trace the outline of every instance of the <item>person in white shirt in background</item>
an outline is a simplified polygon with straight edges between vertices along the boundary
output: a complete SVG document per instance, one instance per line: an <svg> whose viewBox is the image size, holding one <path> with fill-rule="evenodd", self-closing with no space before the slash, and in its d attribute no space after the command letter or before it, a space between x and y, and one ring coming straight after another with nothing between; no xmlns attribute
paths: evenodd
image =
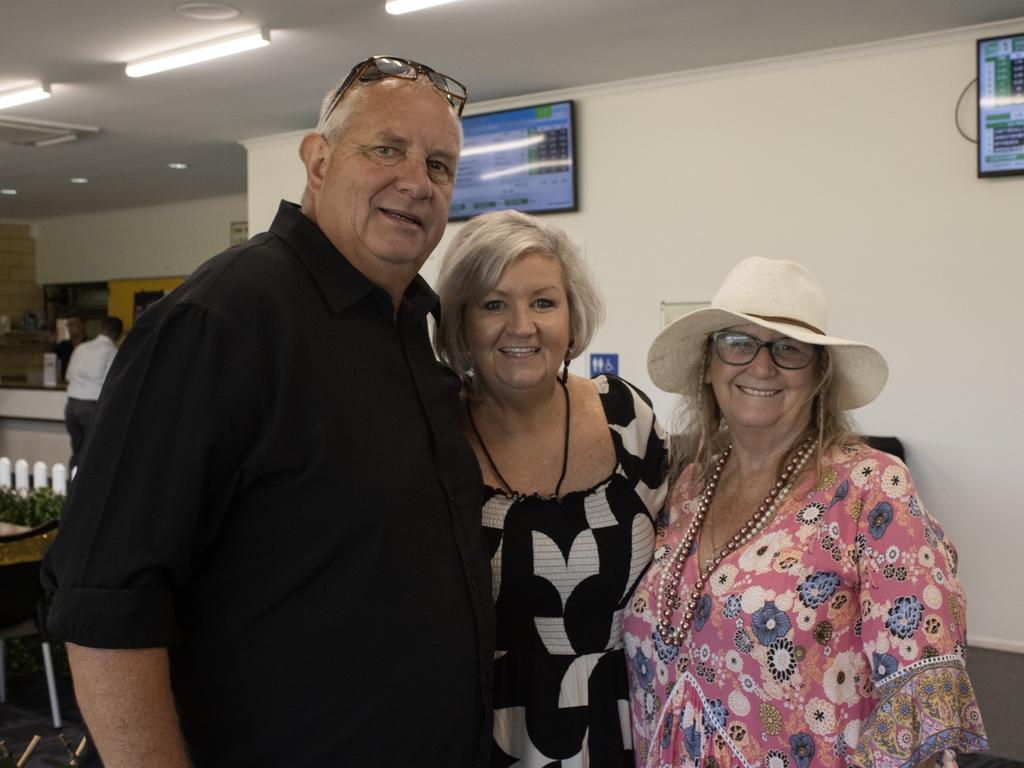
<svg viewBox="0 0 1024 768"><path fill-rule="evenodd" d="M111 316L104 319L98 337L75 346L65 372L68 399L65 409L65 424L71 440L72 452L69 467L73 470L76 465L76 460L96 411L102 386L117 350L116 343L123 333L123 323L119 318Z"/></svg>

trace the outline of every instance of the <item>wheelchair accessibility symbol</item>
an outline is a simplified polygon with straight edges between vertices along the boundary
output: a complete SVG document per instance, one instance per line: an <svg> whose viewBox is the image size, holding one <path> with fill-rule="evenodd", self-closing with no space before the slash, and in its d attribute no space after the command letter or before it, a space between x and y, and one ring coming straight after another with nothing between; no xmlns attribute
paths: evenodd
<svg viewBox="0 0 1024 768"><path fill-rule="evenodd" d="M590 356L590 376L593 377L606 374L618 375L619 369L619 355L616 353L608 353L602 354L592 353Z"/></svg>

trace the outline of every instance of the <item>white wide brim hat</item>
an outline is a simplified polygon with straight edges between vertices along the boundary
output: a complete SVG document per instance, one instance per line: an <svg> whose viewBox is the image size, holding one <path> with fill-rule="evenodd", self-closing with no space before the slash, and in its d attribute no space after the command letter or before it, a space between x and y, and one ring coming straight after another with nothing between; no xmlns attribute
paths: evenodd
<svg viewBox="0 0 1024 768"><path fill-rule="evenodd" d="M888 376L888 367L881 353L870 345L827 335L825 297L818 282L807 268L790 261L752 257L743 260L730 272L713 298L710 307L696 310L680 317L660 332L653 342L648 354L648 372L654 384L666 392L683 393L690 389L701 368L707 339L715 331L751 323L806 343L828 347L835 371L838 408L848 410L864 406L876 398L883 388Z"/></svg>

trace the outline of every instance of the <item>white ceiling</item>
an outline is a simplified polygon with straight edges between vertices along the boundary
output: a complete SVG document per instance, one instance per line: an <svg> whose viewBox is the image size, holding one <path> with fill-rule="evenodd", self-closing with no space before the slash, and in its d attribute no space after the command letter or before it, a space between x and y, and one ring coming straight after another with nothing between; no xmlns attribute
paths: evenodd
<svg viewBox="0 0 1024 768"><path fill-rule="evenodd" d="M314 123L320 95L357 61L373 53L389 53L423 61L467 84L471 102L831 48L1008 19L1024 17L1024 0L466 0L404 16L387 16L381 0L228 0L243 13L230 21L197 21L174 13L179 0L0 0L0 92L37 80L52 83L52 99L1 111L0 116L100 126L101 133L51 147L0 145L0 188L17 188L17 196L0 195L0 219L28 219L245 192L245 153L238 140L306 128ZM136 80L124 76L125 61L258 27L271 28L272 44L266 48ZM169 171L172 160L190 163L189 171ZM88 185L69 184L71 176L89 177Z"/></svg>

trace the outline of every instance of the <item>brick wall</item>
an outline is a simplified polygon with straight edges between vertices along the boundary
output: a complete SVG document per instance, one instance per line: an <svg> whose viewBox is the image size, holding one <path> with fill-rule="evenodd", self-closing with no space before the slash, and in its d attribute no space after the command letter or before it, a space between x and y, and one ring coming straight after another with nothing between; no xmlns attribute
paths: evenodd
<svg viewBox="0 0 1024 768"><path fill-rule="evenodd" d="M44 302L42 288L35 284L36 273L35 242L30 235L29 226L18 224L0 224L0 315L9 315L13 329L21 328L22 317L26 311L34 311L41 323L43 319Z"/></svg>

